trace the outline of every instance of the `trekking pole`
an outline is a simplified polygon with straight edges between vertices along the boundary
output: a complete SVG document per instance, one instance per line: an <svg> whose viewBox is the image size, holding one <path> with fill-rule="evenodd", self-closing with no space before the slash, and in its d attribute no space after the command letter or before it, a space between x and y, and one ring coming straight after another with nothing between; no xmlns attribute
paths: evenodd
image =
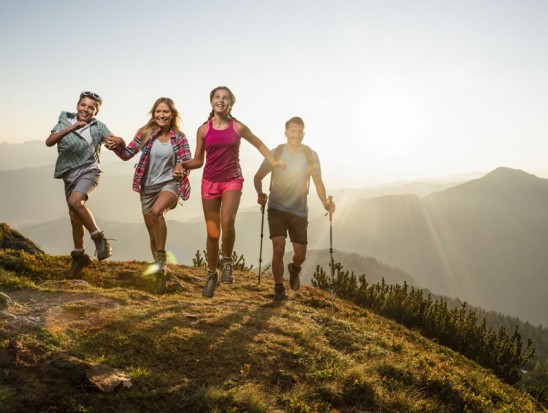
<svg viewBox="0 0 548 413"><path fill-rule="evenodd" d="M334 310L334 304L333 300L334 292L334 285L335 281L334 272L333 247L333 241L332 218L332 213L330 209L329 213L330 233L330 255L331 277L331 282L332 280L331 289L331 304L332 314ZM328 198L328 202L331 206L333 196L329 196Z"/></svg>
<svg viewBox="0 0 548 413"><path fill-rule="evenodd" d="M261 273L262 255L263 235L264 221L265 205L261 205L261 212L262 216L261 223L260 244L259 268L258 277L258 285L260 285L261 277Z"/></svg>

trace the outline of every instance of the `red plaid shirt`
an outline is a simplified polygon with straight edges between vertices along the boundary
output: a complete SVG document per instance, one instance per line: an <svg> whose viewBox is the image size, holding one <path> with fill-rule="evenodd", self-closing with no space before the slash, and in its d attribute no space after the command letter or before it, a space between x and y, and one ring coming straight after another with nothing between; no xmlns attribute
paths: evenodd
<svg viewBox="0 0 548 413"><path fill-rule="evenodd" d="M135 168L133 183L133 190L137 192L141 192L141 186L145 175L151 148L154 140L157 138L161 128L158 128L143 148L139 161ZM176 163L188 160L192 157L186 137L173 130L170 130L170 138L172 146L176 159ZM117 147L114 151L118 157L125 161L136 155L139 150L141 143L141 135L139 132L135 137L125 148ZM178 183L178 190L179 194L183 200L188 200L191 188L188 176L189 171L185 171L184 177Z"/></svg>

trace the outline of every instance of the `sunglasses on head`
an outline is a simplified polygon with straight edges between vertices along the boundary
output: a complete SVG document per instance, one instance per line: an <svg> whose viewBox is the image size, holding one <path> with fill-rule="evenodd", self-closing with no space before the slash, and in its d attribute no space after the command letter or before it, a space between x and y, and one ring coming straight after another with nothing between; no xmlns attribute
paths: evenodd
<svg viewBox="0 0 548 413"><path fill-rule="evenodd" d="M80 96L81 98L84 97L90 97L98 101L102 101L102 98L97 94L93 92L89 91L83 91Z"/></svg>

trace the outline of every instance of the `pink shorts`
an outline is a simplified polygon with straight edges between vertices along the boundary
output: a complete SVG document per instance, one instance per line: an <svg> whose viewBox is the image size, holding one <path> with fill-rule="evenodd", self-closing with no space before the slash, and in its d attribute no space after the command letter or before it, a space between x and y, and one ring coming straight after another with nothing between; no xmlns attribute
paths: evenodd
<svg viewBox="0 0 548 413"><path fill-rule="evenodd" d="M244 179L242 178L238 178L230 181L215 182L202 179L201 192L202 199L210 200L222 197L223 193L231 190L242 191Z"/></svg>

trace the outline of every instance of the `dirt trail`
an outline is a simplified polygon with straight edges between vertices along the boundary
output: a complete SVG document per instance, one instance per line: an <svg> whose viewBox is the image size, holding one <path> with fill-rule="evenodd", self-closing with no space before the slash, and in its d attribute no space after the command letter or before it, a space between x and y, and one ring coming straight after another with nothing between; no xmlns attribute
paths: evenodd
<svg viewBox="0 0 548 413"><path fill-rule="evenodd" d="M51 288L51 291L26 290L13 291L7 294L12 300L0 318L0 323L7 323L10 327L19 329L32 326L45 327L51 330L63 329L74 324L88 324L93 320L83 315L106 308L113 308L120 305L118 300L107 297L98 292L82 292L76 289L81 288L89 288L89 284L81 280L67 281L49 281L42 286ZM67 291L67 287L73 289Z"/></svg>

